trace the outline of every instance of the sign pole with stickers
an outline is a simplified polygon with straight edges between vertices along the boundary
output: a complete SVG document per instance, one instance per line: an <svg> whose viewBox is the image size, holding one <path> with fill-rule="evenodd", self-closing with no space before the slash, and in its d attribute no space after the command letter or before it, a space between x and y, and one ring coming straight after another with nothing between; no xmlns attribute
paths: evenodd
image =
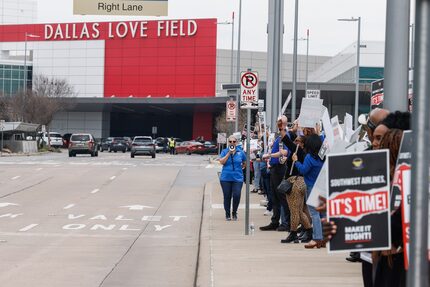
<svg viewBox="0 0 430 287"><path fill-rule="evenodd" d="M327 202L328 220L334 222L337 226L337 232L330 241L328 252L350 252L380 250L391 250L390 196L389 155L388 150L379 150L359 153L327 154L327 187L328 193Z"/></svg>
<svg viewBox="0 0 430 287"><path fill-rule="evenodd" d="M240 91L241 93L241 97L240 103L241 109L247 109L247 125L246 150L246 154L247 158L246 163L246 197L245 220L245 235L249 235L250 227L249 222L250 190L250 138L251 116L251 109L258 109L258 90L259 82L258 73L254 71L248 71L246 72L241 72L241 87Z"/></svg>

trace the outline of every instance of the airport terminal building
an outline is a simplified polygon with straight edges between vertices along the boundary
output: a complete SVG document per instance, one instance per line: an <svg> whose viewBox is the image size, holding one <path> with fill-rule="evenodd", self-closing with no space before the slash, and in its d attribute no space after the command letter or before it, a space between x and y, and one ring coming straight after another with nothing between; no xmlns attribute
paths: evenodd
<svg viewBox="0 0 430 287"><path fill-rule="evenodd" d="M231 82L231 62L236 63L236 52L232 54L230 50L217 49L217 19L193 19L171 20L36 24L18 21L19 24L0 24L0 89L3 93L12 95L24 87L24 71L27 70L27 86L31 87L32 77L39 75L66 80L74 88L76 95L74 108L55 114L50 130L62 133L91 132L95 137L152 135L152 128L157 126L157 136L170 136L188 139L202 136L206 139L214 139L214 120L225 108L225 104L228 99L226 92L221 89L221 84ZM334 57L298 55L298 110L304 93L307 60L309 69L309 89L320 89L322 98L332 114L352 113L354 100L354 80L355 67L353 49L348 48ZM363 50L362 59L366 66L360 66L360 112L369 110L369 83L374 79L380 79L383 65L383 51L378 43L368 42L369 53ZM266 98L267 55L263 52L241 51L241 70L251 69L260 72L260 98ZM282 64L283 100L291 92L292 56L285 53ZM2 0L3 5L10 0Z"/></svg>

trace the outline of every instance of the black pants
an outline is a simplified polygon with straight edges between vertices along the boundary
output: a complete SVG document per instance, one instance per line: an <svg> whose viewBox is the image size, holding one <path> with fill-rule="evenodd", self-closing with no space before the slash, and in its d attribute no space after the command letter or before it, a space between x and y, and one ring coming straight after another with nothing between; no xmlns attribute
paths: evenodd
<svg viewBox="0 0 430 287"><path fill-rule="evenodd" d="M373 266L372 264L365 261L362 261L362 275L364 287L373 287Z"/></svg>
<svg viewBox="0 0 430 287"><path fill-rule="evenodd" d="M277 191L277 187L281 182L285 174L286 166L278 164L270 167L270 184L272 192L273 215L270 222L274 225L278 225L281 217L281 206L283 207L285 214L286 221L286 225L289 229L290 225L290 213L288 205L286 199L286 195Z"/></svg>
<svg viewBox="0 0 430 287"><path fill-rule="evenodd" d="M376 269L374 285L372 286L379 287L406 287L406 274L404 266L404 262L403 253L392 255L393 262L391 267L388 262L388 257L385 256L381 256L378 261Z"/></svg>

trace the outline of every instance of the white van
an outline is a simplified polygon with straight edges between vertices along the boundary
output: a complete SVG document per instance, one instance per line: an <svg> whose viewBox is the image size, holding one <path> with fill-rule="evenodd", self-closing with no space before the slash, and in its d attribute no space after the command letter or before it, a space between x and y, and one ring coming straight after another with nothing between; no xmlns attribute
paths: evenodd
<svg viewBox="0 0 430 287"><path fill-rule="evenodd" d="M57 132L49 132L50 139L50 143L51 147L58 148L62 147L63 146L63 142L61 134ZM44 133L39 133L40 143L40 144L47 145L48 145L48 133L46 132L42 132Z"/></svg>

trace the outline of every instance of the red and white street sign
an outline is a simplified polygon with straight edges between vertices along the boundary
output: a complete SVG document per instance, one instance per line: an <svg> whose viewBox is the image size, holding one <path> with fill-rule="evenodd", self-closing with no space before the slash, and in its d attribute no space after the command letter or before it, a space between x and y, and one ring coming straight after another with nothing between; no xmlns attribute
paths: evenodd
<svg viewBox="0 0 430 287"><path fill-rule="evenodd" d="M236 101L227 101L226 104L226 121L229 122L235 122L236 120Z"/></svg>
<svg viewBox="0 0 430 287"><path fill-rule="evenodd" d="M244 109L258 109L258 90L259 82L258 73L256 72L241 72L241 108Z"/></svg>

